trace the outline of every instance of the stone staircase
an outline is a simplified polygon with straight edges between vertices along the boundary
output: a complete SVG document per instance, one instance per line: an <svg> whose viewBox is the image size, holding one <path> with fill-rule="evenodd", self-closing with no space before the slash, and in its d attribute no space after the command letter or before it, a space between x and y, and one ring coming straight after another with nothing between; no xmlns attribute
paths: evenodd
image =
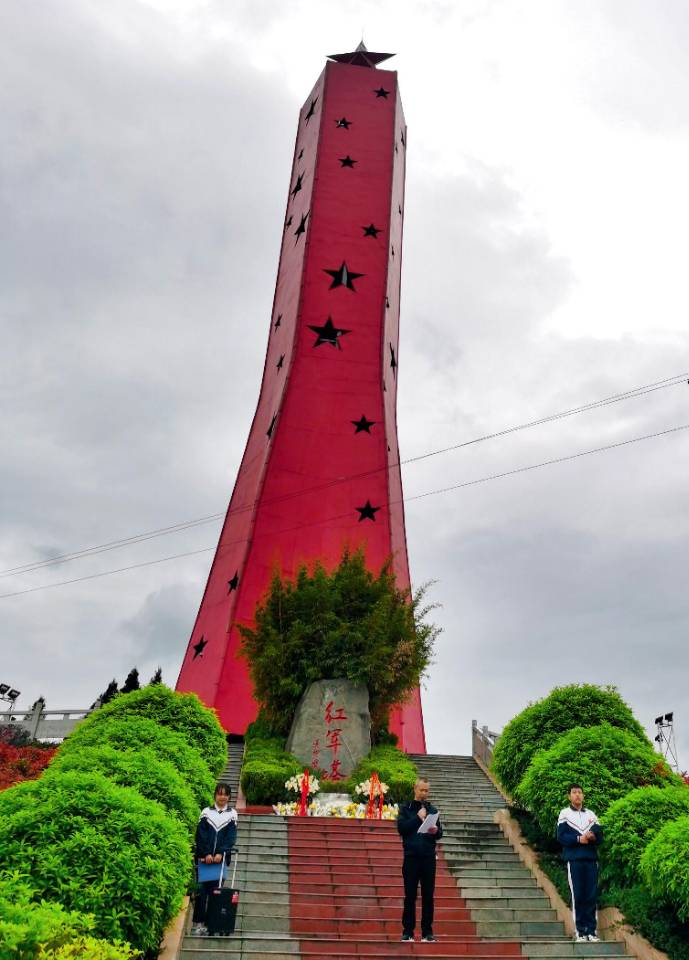
<svg viewBox="0 0 689 960"><path fill-rule="evenodd" d="M412 755L419 773L430 781L432 802L441 810L444 829L442 844L445 858L481 937L515 939L520 943L522 956L558 958L584 956L592 958L625 954L621 943L574 944L566 934L548 899L493 820L495 811L505 807L505 800L472 757L431 755Z"/></svg>
<svg viewBox="0 0 689 960"><path fill-rule="evenodd" d="M228 783L231 789L232 804L235 805L238 797L241 769L244 751L244 743L230 743L228 746L228 758L227 763L218 780Z"/></svg>
<svg viewBox="0 0 689 960"><path fill-rule="evenodd" d="M625 953L621 943L575 944L567 938L546 897L493 822L494 811L504 806L502 797L471 757L414 756L419 771L431 781L431 797L442 811L445 832L438 862L435 934L441 939L436 944L400 943L402 898L400 841L393 823L322 818L286 818L240 813L239 854L236 885L241 890L236 933L230 938L183 938L179 960L264 960L356 958L432 956L441 960L452 957L485 960L524 956L538 960L609 957ZM239 778L239 752L231 754L226 775Z"/></svg>

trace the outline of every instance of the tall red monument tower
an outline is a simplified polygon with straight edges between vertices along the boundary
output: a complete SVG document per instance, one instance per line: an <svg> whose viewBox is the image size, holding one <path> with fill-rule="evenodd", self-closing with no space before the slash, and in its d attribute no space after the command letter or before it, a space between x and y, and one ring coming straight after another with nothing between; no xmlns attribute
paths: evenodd
<svg viewBox="0 0 689 960"><path fill-rule="evenodd" d="M375 68L391 55L369 52L361 43L355 52L331 56L300 113L266 358L258 405L206 587L177 684L178 691L194 691L217 710L227 732L242 734L257 712L246 662L238 656L240 637L235 624L250 622L276 568L291 576L300 563L319 559L328 567L337 565L344 545L365 546L367 566L376 571L391 554L398 585L407 587L409 580L396 423L400 289L406 141L406 130L395 72ZM392 714L390 726L407 752L426 752L419 690Z"/></svg>

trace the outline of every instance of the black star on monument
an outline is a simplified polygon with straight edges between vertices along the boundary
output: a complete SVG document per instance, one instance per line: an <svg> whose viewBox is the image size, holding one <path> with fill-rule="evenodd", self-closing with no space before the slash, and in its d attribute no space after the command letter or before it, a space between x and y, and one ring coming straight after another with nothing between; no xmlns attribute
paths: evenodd
<svg viewBox="0 0 689 960"><path fill-rule="evenodd" d="M292 215L290 215L286 222L285 226L288 227L292 225L293 219Z"/></svg>
<svg viewBox="0 0 689 960"><path fill-rule="evenodd" d="M382 98L387 99L389 95L390 91L386 90L382 86L375 90L376 98Z"/></svg>
<svg viewBox="0 0 689 960"><path fill-rule="evenodd" d="M404 131L401 132L401 136L400 138L402 146L406 146L405 136L404 135Z"/></svg>
<svg viewBox="0 0 689 960"><path fill-rule="evenodd" d="M296 182L290 194L294 199L297 193L302 189L302 183L304 174L299 174Z"/></svg>
<svg viewBox="0 0 689 960"><path fill-rule="evenodd" d="M358 162L348 155L343 158L338 158L340 163L342 168L346 167L353 168L354 164Z"/></svg>
<svg viewBox="0 0 689 960"><path fill-rule="evenodd" d="M315 107L318 100L318 96L311 101L310 105L309 110L305 116L305 122L307 125L310 119L314 114L315 112Z"/></svg>
<svg viewBox="0 0 689 960"><path fill-rule="evenodd" d="M349 271L344 261L340 268L335 270L325 269L323 270L332 277L332 282L329 289L333 289L340 286L344 286L351 291L356 292L352 281L366 275Z"/></svg>
<svg viewBox="0 0 689 960"><path fill-rule="evenodd" d="M398 211L401 216L402 213L402 209L401 205L398 205Z"/></svg>
<svg viewBox="0 0 689 960"><path fill-rule="evenodd" d="M364 237L370 236L371 237L376 238L378 233L381 232L381 228L377 228L371 223L368 227L362 227L364 233Z"/></svg>
<svg viewBox="0 0 689 960"><path fill-rule="evenodd" d="M303 148L302 148L299 153L297 159L300 160L303 158L304 150Z"/></svg>
<svg viewBox="0 0 689 960"><path fill-rule="evenodd" d="M388 297L386 295L386 301L385 306L386 304L386 309L389 309L390 307L390 302Z"/></svg>
<svg viewBox="0 0 689 960"><path fill-rule="evenodd" d="M396 359L394 350L392 344L389 344L390 354L391 354L390 365L393 371L393 376L395 375L395 371L398 365Z"/></svg>
<svg viewBox="0 0 689 960"><path fill-rule="evenodd" d="M313 346L316 347L325 343L340 349L339 338L344 335L350 332L349 330L335 327L331 317L327 317L326 323L320 326L316 325L308 325L310 329L317 334L317 338Z"/></svg>
<svg viewBox="0 0 689 960"><path fill-rule="evenodd" d="M285 357L284 353L283 355L281 355L276 365L277 369L277 370L281 370L283 366Z"/></svg>
<svg viewBox="0 0 689 960"><path fill-rule="evenodd" d="M198 657L202 656L205 647L208 641L207 642L202 635L200 639L196 644L194 644L192 648L194 651L193 660L197 659Z"/></svg>
<svg viewBox="0 0 689 960"><path fill-rule="evenodd" d="M394 259L395 256L395 253L394 246L392 246L391 249L391 255Z"/></svg>
<svg viewBox="0 0 689 960"><path fill-rule="evenodd" d="M344 116L340 119L335 121L337 128L343 128L348 130L352 123L352 121L347 120Z"/></svg>
<svg viewBox="0 0 689 960"><path fill-rule="evenodd" d="M357 507L355 508L360 514L358 523L366 519L371 520L375 522L375 513L379 511L382 508L372 506L369 499L363 507Z"/></svg>
<svg viewBox="0 0 689 960"><path fill-rule="evenodd" d="M395 154L399 153L398 152L398 146L396 142L395 141L394 150Z"/></svg>
<svg viewBox="0 0 689 960"><path fill-rule="evenodd" d="M355 427L355 435L361 432L371 433L371 428L376 422L367 420L363 413L359 421L350 421Z"/></svg>
<svg viewBox="0 0 689 960"><path fill-rule="evenodd" d="M297 239L295 242L298 242L300 236L306 232L306 222L309 215L308 210L307 213L301 216L301 220L294 234Z"/></svg>
<svg viewBox="0 0 689 960"><path fill-rule="evenodd" d="M238 570L234 575L228 582L228 594L232 592L237 590L239 582Z"/></svg>
<svg viewBox="0 0 689 960"><path fill-rule="evenodd" d="M277 318L274 324L274 329L277 330L280 326L281 324L282 314L278 314Z"/></svg>
<svg viewBox="0 0 689 960"><path fill-rule="evenodd" d="M274 414L272 418L271 422L266 434L269 438L271 438L277 418L277 414Z"/></svg>

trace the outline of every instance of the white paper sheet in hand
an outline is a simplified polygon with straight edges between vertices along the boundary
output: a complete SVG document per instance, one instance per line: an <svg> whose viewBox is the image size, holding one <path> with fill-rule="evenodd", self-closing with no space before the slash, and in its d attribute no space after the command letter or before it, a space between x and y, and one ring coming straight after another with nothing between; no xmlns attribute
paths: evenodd
<svg viewBox="0 0 689 960"><path fill-rule="evenodd" d="M428 816L422 821L417 832L423 834L428 832L432 827L436 826L441 813L437 812L426 815Z"/></svg>

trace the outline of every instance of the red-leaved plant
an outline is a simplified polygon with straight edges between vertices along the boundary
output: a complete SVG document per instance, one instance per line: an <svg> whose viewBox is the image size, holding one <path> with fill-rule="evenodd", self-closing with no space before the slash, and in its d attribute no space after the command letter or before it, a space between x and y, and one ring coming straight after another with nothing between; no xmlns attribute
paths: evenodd
<svg viewBox="0 0 689 960"><path fill-rule="evenodd" d="M18 747L6 744L0 743L0 791L16 783L26 780L32 780L39 777L55 753L56 748L29 746Z"/></svg>

